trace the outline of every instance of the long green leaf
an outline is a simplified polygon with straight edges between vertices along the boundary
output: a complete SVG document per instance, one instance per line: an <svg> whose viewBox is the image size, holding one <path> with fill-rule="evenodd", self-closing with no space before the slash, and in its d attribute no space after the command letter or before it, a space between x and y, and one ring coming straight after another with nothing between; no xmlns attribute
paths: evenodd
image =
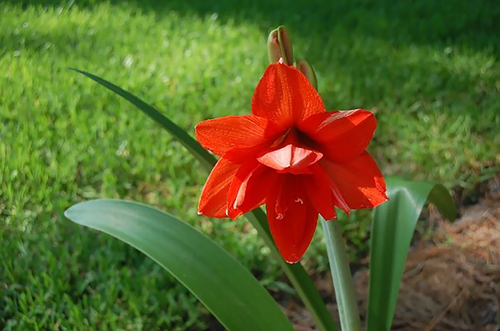
<svg viewBox="0 0 500 331"><path fill-rule="evenodd" d="M272 297L247 269L211 240L189 225L166 213L139 203L120 200L94 200L75 205L66 211L66 217L79 224L101 231L119 239L134 247L156 261L194 294L228 330L293 330L292 326Z"/></svg>
<svg viewBox="0 0 500 331"><path fill-rule="evenodd" d="M187 149L206 167L210 168L214 166L217 160L185 131L169 119L161 114L160 112L137 97L115 85L97 76L71 67L70 69L86 76L114 92L122 97L134 105L155 121L157 122L171 134Z"/></svg>
<svg viewBox="0 0 500 331"><path fill-rule="evenodd" d="M337 328L320 295L310 278L300 264L289 265L281 257L274 243L270 234L265 213L261 209L257 209L252 212L246 214L246 216L258 232L270 249L272 254L279 260L284 271L314 319L319 329L323 331L335 331ZM189 134L163 115L157 110L132 94L109 82L101 78L86 72L76 69L70 69L84 75L119 95L134 105L158 123L180 142L197 158L207 171L211 170L216 161L214 157L199 145Z"/></svg>
<svg viewBox="0 0 500 331"><path fill-rule="evenodd" d="M396 306L397 298L407 256L416 224L424 206L427 201L433 203L447 219L452 221L456 218L457 210L452 198L446 189L442 185L426 182L407 181L399 178L389 178L387 182L390 201L376 208L372 222L369 297L367 327L368 331L381 331L390 330Z"/></svg>

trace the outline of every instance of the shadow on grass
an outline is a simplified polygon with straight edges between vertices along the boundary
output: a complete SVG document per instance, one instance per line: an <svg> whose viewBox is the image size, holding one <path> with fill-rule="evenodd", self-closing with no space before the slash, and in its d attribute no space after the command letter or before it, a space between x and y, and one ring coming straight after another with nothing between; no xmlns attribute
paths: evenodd
<svg viewBox="0 0 500 331"><path fill-rule="evenodd" d="M320 0L291 2L282 0L255 1L251 0L222 0L215 2L203 0L184 1L134 0L125 1L113 0L109 1L91 0L77 1L43 0L20 1L14 0L3 0L19 6L53 6L70 7L75 5L81 7L91 7L107 2L126 7L135 7L144 11L153 11L159 15L172 11L182 14L196 14L202 17L216 14L221 21L248 21L257 26L265 33L279 24L284 24L290 27L294 34L306 38L310 37L319 40L328 40L339 27L346 33L361 37L382 39L388 42L403 45L407 44L426 45L442 45L468 48L500 55L500 17L500 8L496 0L487 0L476 2L467 0L445 1L435 1L431 0L413 1L383 0L379 1L357 0L326 1Z"/></svg>

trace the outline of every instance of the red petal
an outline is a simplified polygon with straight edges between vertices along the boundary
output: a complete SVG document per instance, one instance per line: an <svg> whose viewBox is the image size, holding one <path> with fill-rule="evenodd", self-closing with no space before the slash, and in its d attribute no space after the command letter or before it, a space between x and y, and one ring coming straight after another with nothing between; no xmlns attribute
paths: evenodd
<svg viewBox="0 0 500 331"><path fill-rule="evenodd" d="M336 216L330 178L329 178L321 167L316 165L317 166L312 167L312 174L304 178L307 194L314 208L327 220L333 220Z"/></svg>
<svg viewBox="0 0 500 331"><path fill-rule="evenodd" d="M279 177L272 187L266 200L266 206L269 225L272 236L277 247L285 261L289 263L295 263L299 261L308 247L312 239L317 224L318 214L307 196L302 176L292 175L279 175Z"/></svg>
<svg viewBox="0 0 500 331"><path fill-rule="evenodd" d="M196 137L202 146L216 154L222 156L227 152L236 149L244 149L251 148L264 143L273 137L276 133L277 127L267 119L261 117L251 116L228 116L220 118L208 120L198 123L195 129Z"/></svg>
<svg viewBox="0 0 500 331"><path fill-rule="evenodd" d="M322 146L322 150L327 158L336 162L349 160L351 158L362 153L370 143L377 124L376 119L372 112L366 110L359 109L348 111L336 111L313 115L299 125L300 129L311 138Z"/></svg>
<svg viewBox="0 0 500 331"><path fill-rule="evenodd" d="M220 159L212 170L203 188L198 207L198 213L211 217L220 218L228 217L226 213L227 209L227 199L229 188L240 165L231 162L223 158Z"/></svg>
<svg viewBox="0 0 500 331"><path fill-rule="evenodd" d="M273 171L257 162L256 161L243 164L237 172L230 187L228 195L228 214L233 220L242 214L254 209L263 204L268 193L269 188L271 187L270 182L272 181Z"/></svg>
<svg viewBox="0 0 500 331"><path fill-rule="evenodd" d="M307 168L316 163L321 159L323 155L316 151L309 149L296 146L292 144L289 144L277 150L271 151L259 157L257 160L261 163L273 169L283 172L288 172L296 174L306 173L310 173Z"/></svg>
<svg viewBox="0 0 500 331"><path fill-rule="evenodd" d="M341 209L348 215L349 215L351 209L341 194L339 189L338 189L337 185L330 180L331 190L333 197L334 204Z"/></svg>
<svg viewBox="0 0 500 331"><path fill-rule="evenodd" d="M386 188L385 181L376 163L366 151L347 162L339 163L335 163L325 159L319 163L336 186L341 195L351 209L368 208L372 208L388 200L386 193Z"/></svg>
<svg viewBox="0 0 500 331"><path fill-rule="evenodd" d="M252 102L252 114L257 116L264 117L278 124L283 128L287 128L314 114L324 112L324 106L320 96L304 75L295 68L280 63L269 65L255 90Z"/></svg>

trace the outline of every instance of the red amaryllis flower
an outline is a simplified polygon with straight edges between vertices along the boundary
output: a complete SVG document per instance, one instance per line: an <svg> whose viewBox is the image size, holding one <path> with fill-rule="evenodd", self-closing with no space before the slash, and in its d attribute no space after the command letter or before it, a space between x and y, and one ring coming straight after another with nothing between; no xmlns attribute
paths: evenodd
<svg viewBox="0 0 500 331"><path fill-rule="evenodd" d="M200 198L198 210L200 214L217 218L229 217L233 219L265 203L269 225L274 241L286 262L295 263L301 258L313 237L319 213L328 221L336 217L335 206L348 213L353 209L374 207L387 200L385 182L376 163L365 150L369 143L376 127L376 119L372 113L361 109L346 111L326 111L320 96L303 74L293 67L280 63L269 65L255 91L252 103L252 116L231 116L203 121L196 126L196 136L201 145L221 157L209 176Z"/></svg>

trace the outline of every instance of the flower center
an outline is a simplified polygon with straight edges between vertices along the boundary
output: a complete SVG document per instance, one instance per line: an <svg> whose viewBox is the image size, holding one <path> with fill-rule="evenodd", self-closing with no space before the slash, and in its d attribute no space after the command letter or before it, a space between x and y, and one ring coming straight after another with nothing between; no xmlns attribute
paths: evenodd
<svg viewBox="0 0 500 331"><path fill-rule="evenodd" d="M303 140L307 141L308 137L293 128L290 128L270 146L272 148L256 158L260 163L278 171L280 173L303 174L311 174L310 166L318 162L323 156L323 154L313 149L307 147L303 142Z"/></svg>

